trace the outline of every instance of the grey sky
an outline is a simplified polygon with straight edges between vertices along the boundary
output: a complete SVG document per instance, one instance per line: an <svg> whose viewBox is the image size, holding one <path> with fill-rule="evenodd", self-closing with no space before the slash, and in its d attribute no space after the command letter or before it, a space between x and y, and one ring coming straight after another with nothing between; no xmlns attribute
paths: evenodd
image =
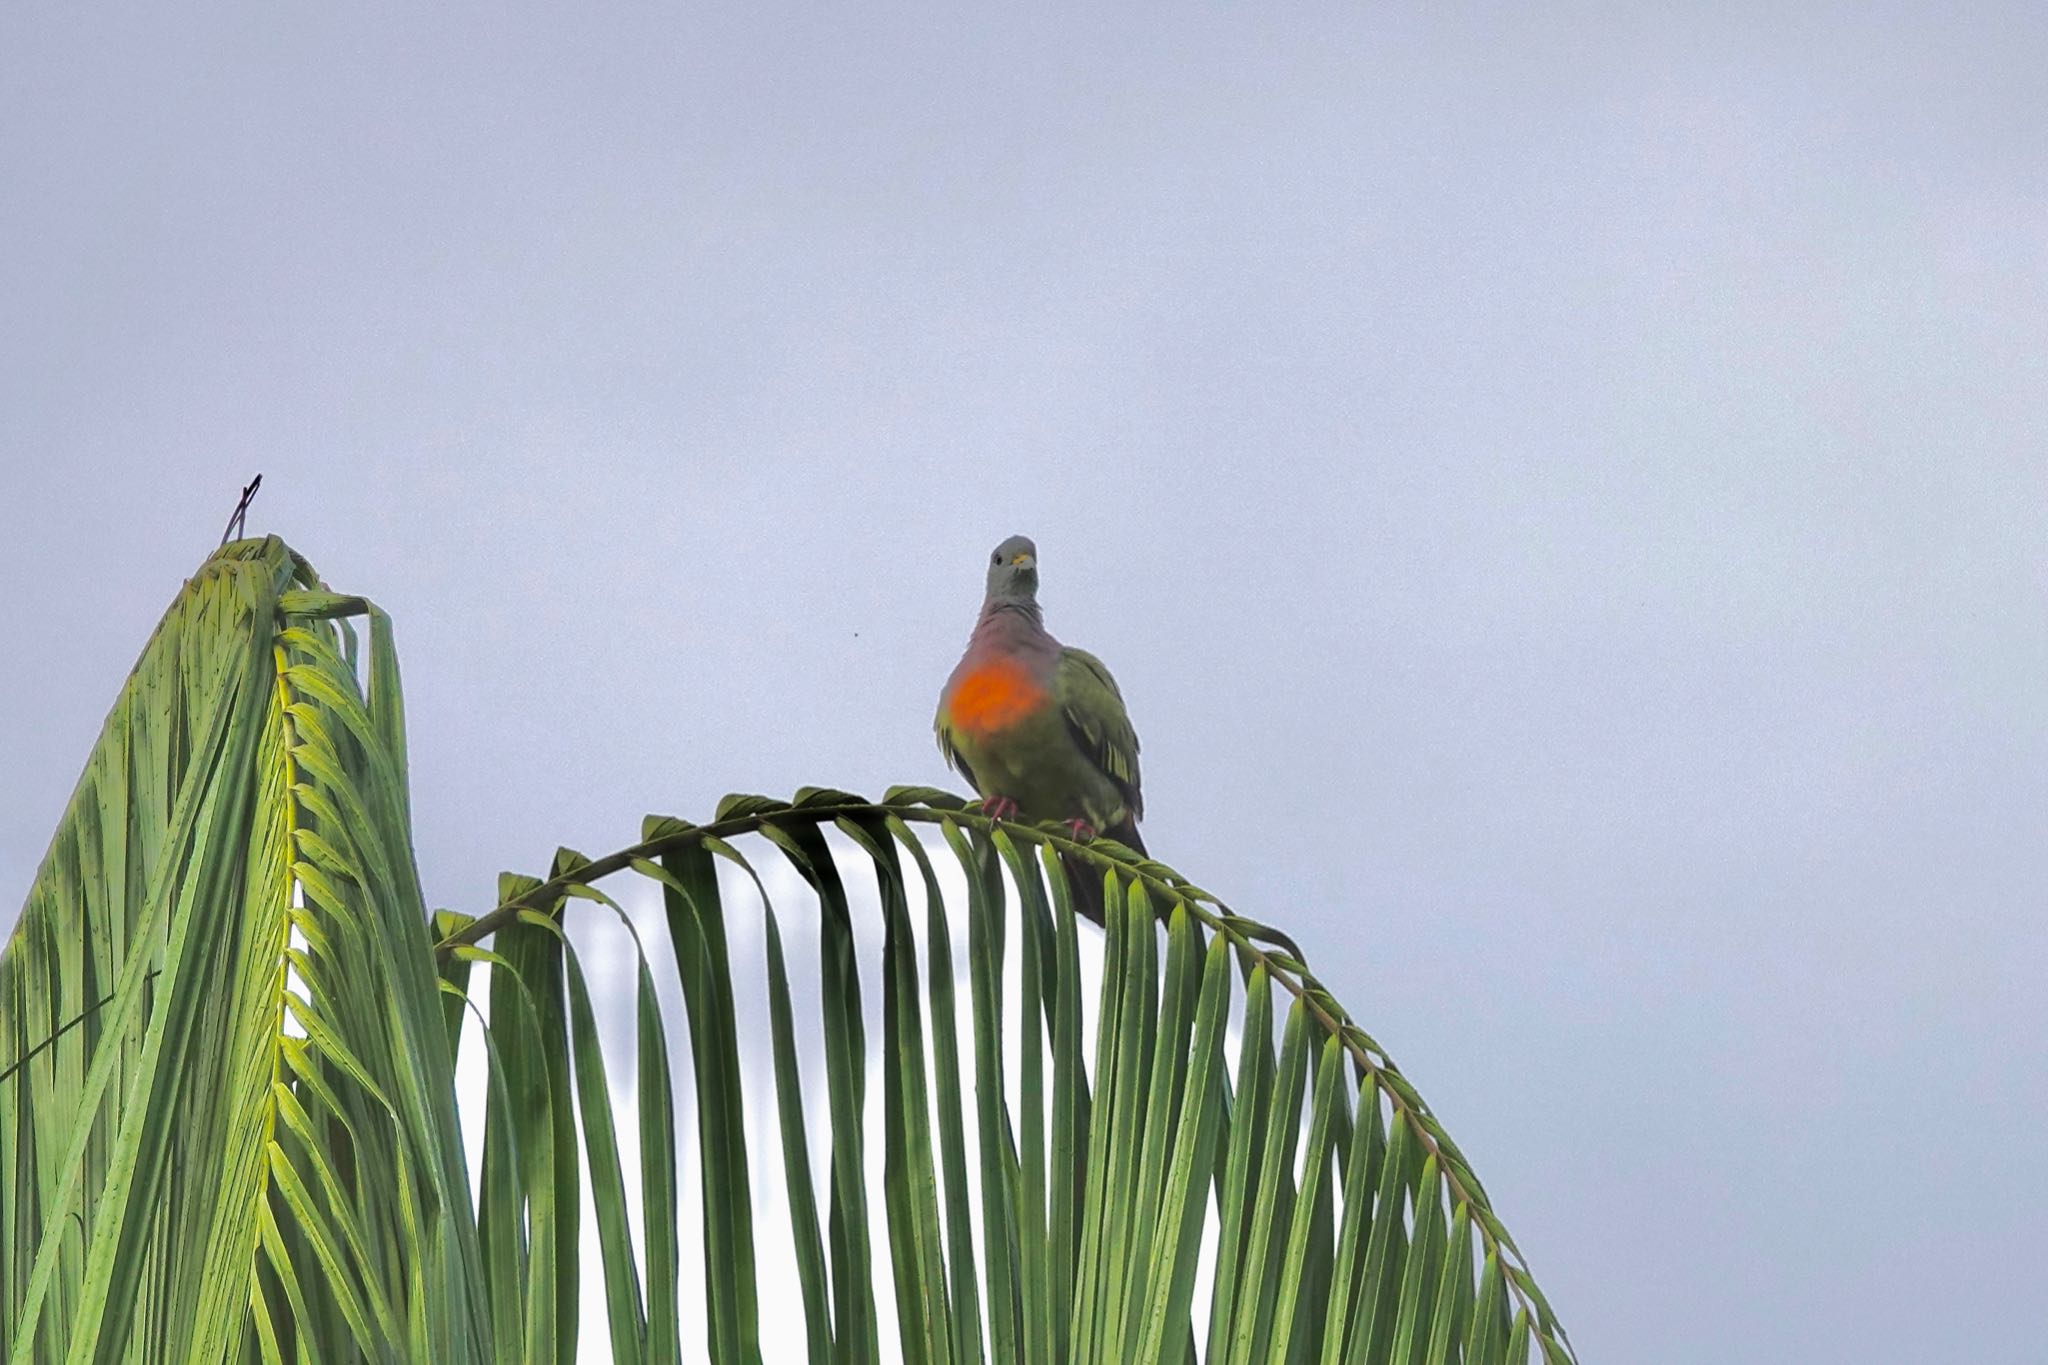
<svg viewBox="0 0 2048 1365"><path fill-rule="evenodd" d="M0 675L0 923L10 922L107 705L165 601L214 542L242 481L266 475L252 521L395 614L406 669L423 874L436 903L482 908L497 870L630 841L645 810L702 815L724 791L941 780L928 717L978 601L981 556L1012 530L1039 540L1049 626L1114 667L1144 738L1151 847L1247 911L1286 925L1460 1137L1589 1362L2038 1360L2048 1070L2048 7L2015 5L1167 7L985 13L802 7L17 6L0 9L0 615L14 663Z"/></svg>

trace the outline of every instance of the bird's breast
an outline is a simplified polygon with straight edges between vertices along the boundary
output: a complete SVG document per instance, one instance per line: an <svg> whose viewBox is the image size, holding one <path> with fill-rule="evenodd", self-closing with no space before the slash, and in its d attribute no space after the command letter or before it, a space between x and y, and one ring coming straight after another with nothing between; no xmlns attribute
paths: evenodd
<svg viewBox="0 0 2048 1365"><path fill-rule="evenodd" d="M1013 660L999 659L975 665L956 678L947 704L952 725L974 736L984 736L1010 728L1036 712L1048 699L1049 694L1023 665Z"/></svg>

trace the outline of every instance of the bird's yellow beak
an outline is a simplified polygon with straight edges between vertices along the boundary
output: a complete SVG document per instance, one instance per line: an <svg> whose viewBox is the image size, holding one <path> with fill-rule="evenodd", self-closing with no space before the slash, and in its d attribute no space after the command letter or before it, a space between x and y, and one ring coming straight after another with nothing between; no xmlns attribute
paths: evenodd
<svg viewBox="0 0 2048 1365"><path fill-rule="evenodd" d="M1020 553L1013 556L1010 562L1012 566L1030 568L1034 562L1033 557L1027 553Z"/></svg>

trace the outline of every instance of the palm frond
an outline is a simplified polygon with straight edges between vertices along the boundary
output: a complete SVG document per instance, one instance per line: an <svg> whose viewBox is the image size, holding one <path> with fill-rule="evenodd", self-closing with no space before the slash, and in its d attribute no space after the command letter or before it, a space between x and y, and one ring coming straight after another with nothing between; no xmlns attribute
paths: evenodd
<svg viewBox="0 0 2048 1365"><path fill-rule="evenodd" d="M650 817L638 842L595 860L564 850L544 879L506 875L488 914L426 916L413 867L401 693L388 620L365 600L332 593L279 541L225 546L180 593L114 708L0 967L0 1298L10 1361L558 1361L601 1339L616 1362L674 1363L697 1340L715 1362L756 1362L780 1332L816 1361L1476 1362L1572 1359L1569 1344L1467 1162L1413 1088L1275 929L1242 917L1165 866L1049 828L996 825L935 789L729 797L705 825ZM1092 1001L1089 981L1067 868L1102 877L1107 930ZM602 997L586 960L593 917L615 923L633 999ZM608 1074L606 1020L630 1018L630 1084ZM815 931L816 971L787 954L786 922ZM464 1036L481 1090L465 1114L455 1099ZM474 1183L461 1136L464 1117L483 1132ZM681 1280L690 1237L701 1244L702 1283ZM747 1131L750 1098L765 1099L773 1131ZM604 1294L584 1303L582 1261L591 1256ZM771 1188L787 1217L763 1220L757 1193ZM694 1176L702 1214L686 1219L681 1194ZM735 958L735 923L764 956ZM766 1037L742 1024L765 998Z"/></svg>

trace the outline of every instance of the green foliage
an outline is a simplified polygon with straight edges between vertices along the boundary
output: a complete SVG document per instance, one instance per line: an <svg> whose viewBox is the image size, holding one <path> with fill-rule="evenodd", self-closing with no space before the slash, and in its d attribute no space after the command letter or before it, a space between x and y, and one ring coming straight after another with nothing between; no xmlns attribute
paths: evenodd
<svg viewBox="0 0 2048 1365"><path fill-rule="evenodd" d="M387 619L365 600L331 593L275 539L228 545L185 585L115 705L0 965L0 1313L9 1361L572 1361L582 1340L605 1339L616 1362L678 1362L690 1327L720 1363L761 1361L763 1237L751 1192L764 1182L784 1187L807 1351L813 1361L1483 1362L1572 1359L1568 1344L1468 1165L1413 1089L1272 928L1241 918L1164 866L1051 829L992 824L943 791L897 788L878 804L832 790L726 798L709 825L650 818L638 843L594 861L563 850L546 880L505 876L490 914L427 916L413 867L401 692ZM569 915L618 916L634 951L632 1086L613 1092L587 974L565 927ZM668 1038L681 1026L701 1169L704 1283L680 1284L678 1089ZM727 917L761 915L769 1037L744 1050ZM818 929L818 977L794 982L762 860L795 870ZM1063 859L1103 876L1108 929L1099 997L1084 1000L1080 938ZM482 1156L472 1195L454 1093L464 1019L483 1024ZM651 962L606 878L640 879L658 892L674 963ZM742 1056L770 1058L776 1132L746 1132ZM872 880L885 936L878 960L862 960L847 869ZM885 1342L873 1292L879 1262L894 1290L897 1337ZM870 1076L864 990L880 993L879 1077ZM579 1264L594 1253L605 1289L602 1311L580 1300ZM822 1046L823 1112L800 1066L807 1037ZM629 1186L619 1114L630 1100L639 1165ZM672 966L685 1019L667 1017L656 985ZM754 894L730 901L718 865L734 867ZM955 980L954 924L966 920L965 981ZM596 1247L582 1245L579 1207L595 1208Z"/></svg>

